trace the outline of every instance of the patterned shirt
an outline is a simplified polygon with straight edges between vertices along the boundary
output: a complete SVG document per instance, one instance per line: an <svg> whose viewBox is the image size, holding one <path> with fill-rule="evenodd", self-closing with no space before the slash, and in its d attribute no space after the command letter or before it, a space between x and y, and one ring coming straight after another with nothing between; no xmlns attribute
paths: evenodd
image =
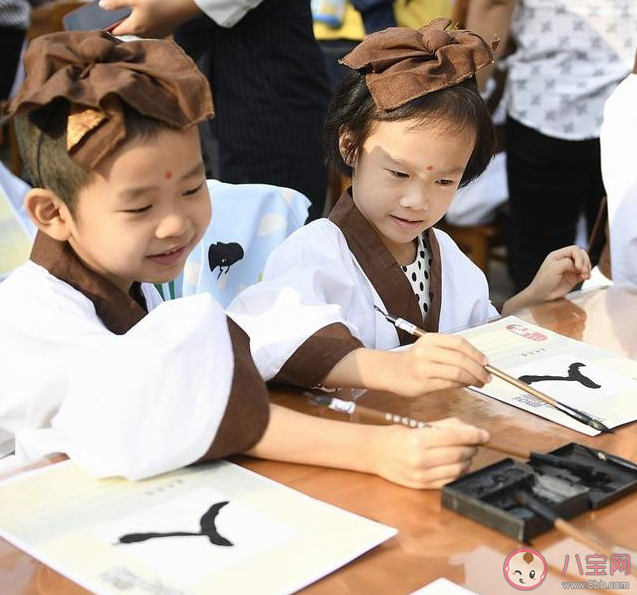
<svg viewBox="0 0 637 595"><path fill-rule="evenodd" d="M630 72L637 43L637 0L518 0L512 21L511 30L517 45L516 51L507 61L509 68L507 109L510 116L524 124L548 136L568 140L579 140L599 137L604 103L613 90Z"/></svg>
<svg viewBox="0 0 637 595"><path fill-rule="evenodd" d="M429 310L431 302L431 296L429 292L430 284L430 269L432 262L430 253L423 241L422 234L418 238L418 244L416 258L411 264L402 267L403 271L408 278L420 307L424 320Z"/></svg>

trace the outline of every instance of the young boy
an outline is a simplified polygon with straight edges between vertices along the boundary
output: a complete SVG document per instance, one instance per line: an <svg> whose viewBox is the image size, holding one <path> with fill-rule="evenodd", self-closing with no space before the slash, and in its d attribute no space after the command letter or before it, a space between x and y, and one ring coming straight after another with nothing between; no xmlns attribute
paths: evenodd
<svg viewBox="0 0 637 595"><path fill-rule="evenodd" d="M34 187L25 200L26 209L39 230L30 261L15 271L0 287L0 357L3 363L3 394L0 400L0 429L16 434L17 451L23 460L55 452L66 452L93 475L143 478L196 462L244 451L262 457L372 472L410 487L436 487L467 470L477 445L489 439L487 433L452 419L440 423L437 429L412 430L396 426L364 426L315 418L268 404L267 391L251 360L247 338L208 294L162 303L152 284L174 279L209 223L211 211L195 123L212 115L212 103L207 84L192 62L170 41L139 41L123 43L103 32L67 32L35 39L26 54L26 83L13 105L23 157L33 177Z"/></svg>

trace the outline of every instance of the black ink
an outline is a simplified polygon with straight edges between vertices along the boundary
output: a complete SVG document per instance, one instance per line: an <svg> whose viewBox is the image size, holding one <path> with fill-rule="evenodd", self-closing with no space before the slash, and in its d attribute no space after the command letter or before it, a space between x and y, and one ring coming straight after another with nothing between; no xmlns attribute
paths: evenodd
<svg viewBox="0 0 637 595"><path fill-rule="evenodd" d="M211 272L217 267L221 268L217 277L219 280L225 266L227 274L231 266L244 258L244 251L241 245L237 243L225 243L219 242L216 244L210 244L208 252L208 259Z"/></svg>
<svg viewBox="0 0 637 595"><path fill-rule="evenodd" d="M151 533L137 533L127 534L119 538L119 542L125 544L142 542L153 538L187 536L206 536L213 545L224 546L234 546L231 542L219 534L216 529L215 522L221 508L228 504L228 501L224 501L213 504L205 514L201 518L200 523L201 531L197 533L187 532Z"/></svg>
<svg viewBox="0 0 637 595"><path fill-rule="evenodd" d="M537 382L554 380L555 381L567 381L578 382L585 387L593 389L598 389L602 387L583 374L578 370L586 365L582 363L572 363L569 367L567 376L530 375L524 375L519 377L519 379L529 385Z"/></svg>

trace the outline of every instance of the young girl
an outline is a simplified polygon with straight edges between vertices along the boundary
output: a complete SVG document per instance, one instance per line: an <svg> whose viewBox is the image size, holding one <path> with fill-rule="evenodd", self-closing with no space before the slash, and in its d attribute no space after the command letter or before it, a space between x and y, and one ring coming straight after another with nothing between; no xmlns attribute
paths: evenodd
<svg viewBox="0 0 637 595"><path fill-rule="evenodd" d="M248 289L229 306L230 315L250 334L252 355L264 378L306 386L318 385L383 389L413 397L439 389L470 385L480 386L491 380L483 367L487 358L458 336L436 334L483 322L498 313L489 302L487 280L447 235L431 227L443 217L458 187L467 184L484 170L492 156L494 127L474 81L475 71L493 61L492 49L482 38L468 31L445 31L451 21L441 18L418 30L394 27L370 36L342 61L352 70L337 91L326 117L325 139L328 162L352 176L352 187L340 198L329 218L314 222L293 234L270 258L261 283ZM573 246L550 253L531 285L504 305L503 314L528 305L563 296L579 281L589 276L590 265L586 253ZM413 338L395 329L374 307L424 327L429 333L405 350L394 352L386 350L413 342Z"/></svg>

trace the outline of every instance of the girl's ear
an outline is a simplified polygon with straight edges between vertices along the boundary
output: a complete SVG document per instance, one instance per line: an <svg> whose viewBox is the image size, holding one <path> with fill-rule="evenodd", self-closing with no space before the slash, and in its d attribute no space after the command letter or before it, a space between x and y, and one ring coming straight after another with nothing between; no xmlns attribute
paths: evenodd
<svg viewBox="0 0 637 595"><path fill-rule="evenodd" d="M343 129L339 135L339 149L341 156L343 160L346 165L353 168L355 164L356 158L356 152L352 148L353 143L351 133L348 129Z"/></svg>
<svg viewBox="0 0 637 595"><path fill-rule="evenodd" d="M28 214L38 229L52 238L59 241L67 241L71 233L72 216L68 207L55 193L49 190L41 188L34 188L27 193L24 201L24 205Z"/></svg>

